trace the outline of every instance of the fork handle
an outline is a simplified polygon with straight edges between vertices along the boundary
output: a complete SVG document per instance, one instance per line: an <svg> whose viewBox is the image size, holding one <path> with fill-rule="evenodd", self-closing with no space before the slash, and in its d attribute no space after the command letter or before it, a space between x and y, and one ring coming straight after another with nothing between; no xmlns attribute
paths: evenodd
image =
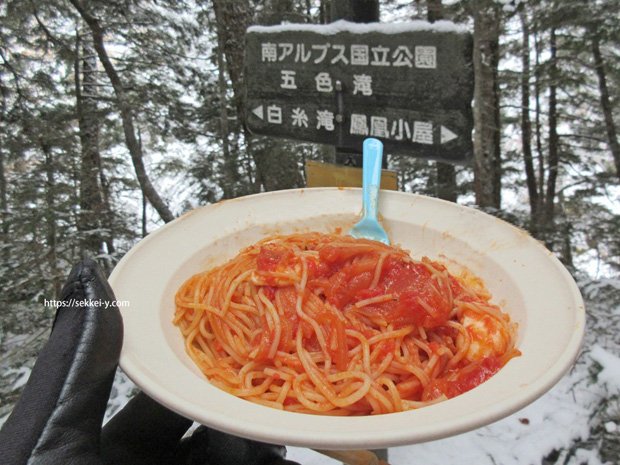
<svg viewBox="0 0 620 465"><path fill-rule="evenodd" d="M363 143L363 201L364 217L368 217L373 219L377 219L378 203L378 199L381 177L381 172L383 152L383 145L380 140L373 138L366 138Z"/></svg>

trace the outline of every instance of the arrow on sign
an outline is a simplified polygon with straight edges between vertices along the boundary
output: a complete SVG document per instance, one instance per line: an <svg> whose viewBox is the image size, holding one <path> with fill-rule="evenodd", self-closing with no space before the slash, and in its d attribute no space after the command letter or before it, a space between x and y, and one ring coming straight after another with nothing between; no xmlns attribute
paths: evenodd
<svg viewBox="0 0 620 465"><path fill-rule="evenodd" d="M264 119L264 116L263 105L259 105L259 106L253 109L252 112L255 115L262 120Z"/></svg>
<svg viewBox="0 0 620 465"><path fill-rule="evenodd" d="M447 128L443 126L441 126L440 137L440 141L442 144L450 141L457 138L459 136Z"/></svg>
<svg viewBox="0 0 620 465"><path fill-rule="evenodd" d="M441 126L440 137L440 143L443 144L457 138L458 136L450 130L447 128L443 126Z"/></svg>

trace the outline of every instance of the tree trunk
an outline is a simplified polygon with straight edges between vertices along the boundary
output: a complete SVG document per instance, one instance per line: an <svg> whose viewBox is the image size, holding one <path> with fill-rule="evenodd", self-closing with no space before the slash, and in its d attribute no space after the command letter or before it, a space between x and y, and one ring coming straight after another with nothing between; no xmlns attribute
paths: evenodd
<svg viewBox="0 0 620 465"><path fill-rule="evenodd" d="M537 160L538 182L537 186L538 194L538 203L536 208L538 213L537 223L540 224L545 195L544 189L545 181L545 160L542 142L542 128L541 117L542 109L540 100L541 92L541 68L540 59L542 52L542 45L538 37L537 31L534 32L535 50L535 70L534 74L535 104L535 133Z"/></svg>
<svg viewBox="0 0 620 465"><path fill-rule="evenodd" d="M169 222L173 220L174 216L156 190L149 178L144 165L142 150L137 140L135 132L131 105L126 94L119 75L110 60L104 45L103 38L104 32L98 20L87 12L80 4L78 0L69 0L89 27L92 34L94 47L114 90L118 107L120 112L126 144L131 156L132 161L140 187L145 196L158 213L164 222Z"/></svg>
<svg viewBox="0 0 620 465"><path fill-rule="evenodd" d="M444 19L442 0L427 0L427 20L432 23L433 22Z"/></svg>
<svg viewBox="0 0 620 465"><path fill-rule="evenodd" d="M0 243L4 245L0 255L3 261L3 268L8 269L11 253L11 248L7 246L10 242L9 197L5 163L5 151L4 146L5 134L0 132L0 220L1 224ZM1 108L0 116L4 122L7 114L7 99L8 89L4 86L0 86L1 100ZM0 50L0 56L2 55Z"/></svg>
<svg viewBox="0 0 620 465"><path fill-rule="evenodd" d="M77 227L80 232L80 248L82 252L94 257L102 253L101 215L103 208L103 201L100 180L99 126L96 101L97 93L97 58L91 45L86 41L81 41L78 33L77 40L75 70L75 81L79 132L81 148L79 186L80 192L80 208Z"/></svg>
<svg viewBox="0 0 620 465"><path fill-rule="evenodd" d="M246 116L245 111L244 72L245 34L246 30L252 23L253 13L248 0L229 1L225 0L212 0L213 8L215 14L218 45L222 50L226 66L221 68L221 72L227 71L233 91L233 101L236 112L238 124L237 130L243 133L246 145L245 150L249 157L253 161L257 171L254 179L250 179L251 184L249 192L259 192L261 183L259 168L260 160L257 159L253 137L247 130L245 122ZM238 159L247 158L238 150L234 156ZM224 161L225 164L230 162Z"/></svg>
<svg viewBox="0 0 620 465"><path fill-rule="evenodd" d="M249 77L243 75L243 62L245 46L245 32L252 20L252 11L247 0L231 2L224 0L213 0L214 9L218 28L218 33L222 33L222 43L228 72L234 92L239 120L245 129L245 104L243 80ZM247 145L247 149L252 156L256 169L256 184L254 190L259 190L261 185L267 191L301 187L303 183L297 162L297 157L294 150L290 150L289 145L285 142L269 138L254 138L248 132L244 130ZM269 23L278 22L292 12L292 2L283 0L272 2L269 11L263 12Z"/></svg>
<svg viewBox="0 0 620 465"><path fill-rule="evenodd" d="M475 79L474 98L474 125L475 129L474 140L474 186L476 202L479 206L499 209L501 205L501 163L500 140L499 97L498 75L500 20L500 10L497 4L492 0L475 0L472 6L472 12L474 19L474 51L473 55Z"/></svg>
<svg viewBox="0 0 620 465"><path fill-rule="evenodd" d="M141 230L142 236L143 238L147 236L148 235L147 222L147 201L146 197L142 194L142 204L141 225Z"/></svg>
<svg viewBox="0 0 620 465"><path fill-rule="evenodd" d="M240 176L238 169L238 161L239 153L231 153L229 141L230 128L229 127L228 102L226 97L227 85L225 74L225 68L226 68L224 55L225 45L225 33L219 22L217 25L217 37L218 43L216 57L217 57L218 77L218 95L220 110L220 114L219 127L224 169L224 176L222 184L223 194L224 199L234 198L237 194L236 189Z"/></svg>
<svg viewBox="0 0 620 465"><path fill-rule="evenodd" d="M592 51L594 58L594 63L599 85L600 102L604 117L608 141L608 145L613 157L617 175L620 179L620 145L618 138L615 124L613 118L612 106L607 84L607 78L605 69L605 65L600 48L600 38L598 32L592 31Z"/></svg>
<svg viewBox="0 0 620 465"><path fill-rule="evenodd" d="M226 61L226 68L231 81L237 114L241 126L245 128L245 104L243 78L243 70L245 43L245 31L252 23L252 11L249 0L237 0L233 1L223 0L213 0L213 6L216 18L218 35L221 35L221 40Z"/></svg>
<svg viewBox="0 0 620 465"><path fill-rule="evenodd" d="M363 23L378 22L380 9L378 0L333 0L331 3L331 21L342 20L359 23Z"/></svg>
<svg viewBox="0 0 620 465"><path fill-rule="evenodd" d="M530 113L530 79L531 75L530 66L530 35L529 20L525 11L521 9L520 16L523 34L522 53L521 94L521 122L522 144L523 156L530 207L531 225L535 227L538 222L538 207L539 203L537 182L534 168L531 141L532 131Z"/></svg>
<svg viewBox="0 0 620 465"><path fill-rule="evenodd" d="M561 253L560 255L562 263L570 270L574 270L574 263L572 249L573 251L572 242L572 224L567 220L569 219L564 219L562 224L561 239Z"/></svg>
<svg viewBox="0 0 620 465"><path fill-rule="evenodd" d="M435 182L436 195L438 198L454 202L457 202L457 195L456 172L454 165L448 163L436 162L436 184ZM442 0L427 0L427 18L430 23L444 19Z"/></svg>
<svg viewBox="0 0 620 465"><path fill-rule="evenodd" d="M320 24L325 24L329 22L330 15L329 10L330 12L330 0L320 0L319 13Z"/></svg>
<svg viewBox="0 0 620 465"><path fill-rule="evenodd" d="M98 165L103 205L103 217L104 221L103 228L104 229L103 238L107 251L108 256L105 261L106 272L109 274L113 268L113 264L110 257L115 254L115 247L114 243L115 233L115 217L111 202L109 181L105 175L102 163L101 162L101 157L99 157L99 165Z"/></svg>
<svg viewBox="0 0 620 465"><path fill-rule="evenodd" d="M1 228L0 243L3 245L1 255L5 270L9 262L11 249L7 246L10 242L9 233L10 233L9 220L9 215L8 194L6 173L5 164L5 154L2 146L0 143L0 214ZM2 136L0 136L0 141L2 140Z"/></svg>
<svg viewBox="0 0 620 465"><path fill-rule="evenodd" d="M548 125L549 123L548 173L545 199L544 220L544 226L547 231L551 230L555 214L555 207L556 187L559 165L559 140L557 130L557 78L558 80L557 58L556 31L553 27L550 32L550 49L549 72L550 77L549 94L549 106Z"/></svg>
<svg viewBox="0 0 620 465"><path fill-rule="evenodd" d="M55 209L55 189L54 170L51 149L47 144L41 142L41 147L45 157L46 186L45 188L46 210L45 214L46 230L46 242L48 249L46 253L54 296L59 297L62 283L62 277L59 272L58 267L57 230Z"/></svg>
<svg viewBox="0 0 620 465"><path fill-rule="evenodd" d="M223 199L236 197L239 193L256 192L260 191L260 184L255 178L254 174L251 136L245 128L245 95L243 89L243 67L245 30L251 24L252 14L248 1L228 2L224 0L212 0L213 8L215 15L215 28L218 42L217 49L218 83L219 103L221 112L219 125L223 159L223 172L222 181ZM233 92L233 102L238 123L231 125L228 110L228 103L226 95L228 85L227 72ZM247 180L247 187L238 192L235 186L243 178ZM241 149L238 142L242 133L245 141L245 148ZM242 166L245 172L243 176L236 171ZM234 134L232 141L229 137L230 133Z"/></svg>
<svg viewBox="0 0 620 465"><path fill-rule="evenodd" d="M243 75L243 62L245 46L245 31L252 21L252 11L248 0L243 0L232 2L224 0L213 0L218 32L221 36L221 42L226 60L226 66L232 85L238 117L244 132L247 148L253 159L256 169L255 184L253 190L258 191L261 185L267 191L300 187L302 182L294 152L288 151L286 143L266 138L258 139L253 137L245 128L245 114L244 81L247 77ZM286 7L286 2L276 2L276 11L272 11L268 16L270 21L279 14L286 14L290 8Z"/></svg>

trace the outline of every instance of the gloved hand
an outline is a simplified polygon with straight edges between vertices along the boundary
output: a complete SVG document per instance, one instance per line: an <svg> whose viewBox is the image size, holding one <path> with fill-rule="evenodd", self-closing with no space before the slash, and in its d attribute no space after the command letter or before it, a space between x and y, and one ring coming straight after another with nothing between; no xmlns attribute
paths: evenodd
<svg viewBox="0 0 620 465"><path fill-rule="evenodd" d="M284 459L285 448L239 438L200 426L190 438L181 439L193 422L171 412L142 393L135 397L102 428L102 422L122 346L122 322L119 310L111 305L106 309L95 302L114 302L115 296L100 270L92 260L85 260L74 267L62 292L62 299L67 305L58 309L49 340L40 353L20 399L0 432L0 462L4 465L104 465L202 464L223 465L297 465Z"/></svg>

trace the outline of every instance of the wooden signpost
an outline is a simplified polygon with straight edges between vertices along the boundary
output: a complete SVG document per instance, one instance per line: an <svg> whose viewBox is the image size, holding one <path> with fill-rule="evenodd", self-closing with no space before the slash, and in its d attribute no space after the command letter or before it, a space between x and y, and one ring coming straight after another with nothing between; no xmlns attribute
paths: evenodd
<svg viewBox="0 0 620 465"><path fill-rule="evenodd" d="M289 25L249 28L246 36L245 79L247 103L246 125L253 133L332 145L341 150L360 151L363 139L370 136L382 139L387 153L409 154L416 157L462 164L471 158L473 151L471 134L473 128L472 105L473 90L472 43L471 35L462 28L448 22L430 23L419 21L394 25L374 23L362 24L340 21L327 25Z"/></svg>
<svg viewBox="0 0 620 465"><path fill-rule="evenodd" d="M306 180L306 187L358 187L362 186L362 168L308 160L305 164ZM398 190L398 179L396 171L383 169L382 172L380 188L387 190Z"/></svg>

